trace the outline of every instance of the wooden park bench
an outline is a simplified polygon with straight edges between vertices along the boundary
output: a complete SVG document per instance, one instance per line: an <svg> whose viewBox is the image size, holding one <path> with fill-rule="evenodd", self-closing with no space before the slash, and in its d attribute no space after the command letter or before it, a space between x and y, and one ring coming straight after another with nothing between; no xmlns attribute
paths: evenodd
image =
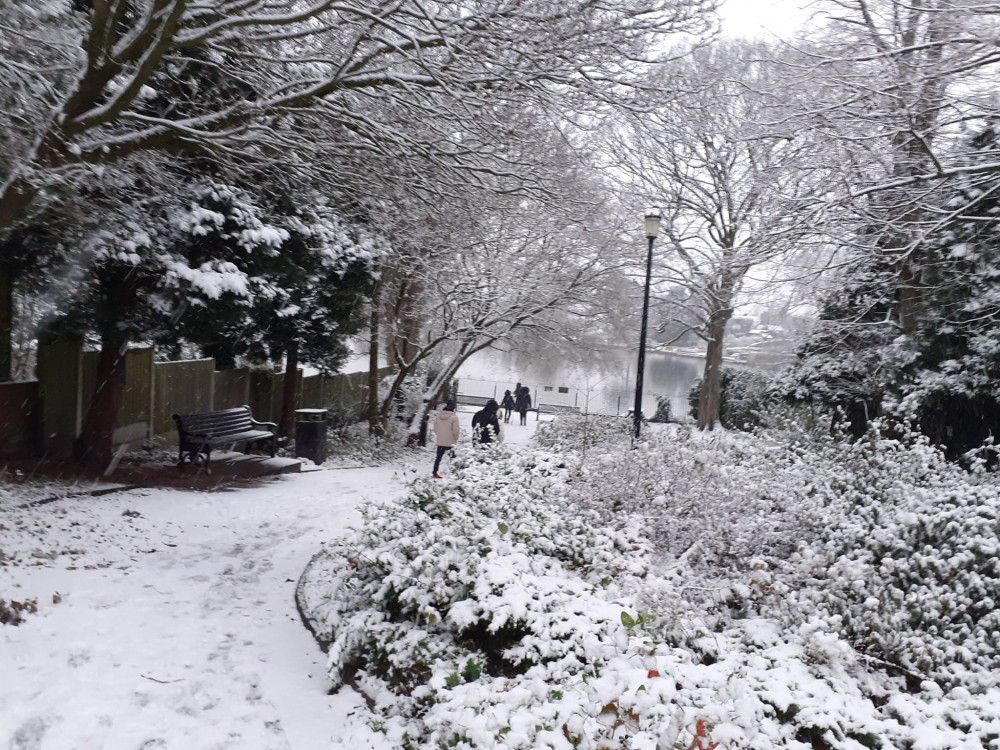
<svg viewBox="0 0 1000 750"><path fill-rule="evenodd" d="M174 414L173 418L177 426L179 437L179 465L183 465L186 460L193 464L203 455L206 469L209 465L212 448L245 443L246 453L258 446L265 446L270 452L270 456L274 458L277 447L277 424L272 422L260 422L253 419L250 407L244 406L217 411L189 414Z"/></svg>

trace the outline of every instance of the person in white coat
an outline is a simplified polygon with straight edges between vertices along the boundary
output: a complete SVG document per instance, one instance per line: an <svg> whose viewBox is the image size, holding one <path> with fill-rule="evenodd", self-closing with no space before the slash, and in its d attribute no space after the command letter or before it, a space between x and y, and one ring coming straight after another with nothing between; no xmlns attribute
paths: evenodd
<svg viewBox="0 0 1000 750"><path fill-rule="evenodd" d="M451 451L458 440L460 433L459 419L455 411L456 405L454 400L448 400L443 408L437 412L434 424L437 448L436 457L433 468L433 478L441 478L439 471L441 460L446 453Z"/></svg>

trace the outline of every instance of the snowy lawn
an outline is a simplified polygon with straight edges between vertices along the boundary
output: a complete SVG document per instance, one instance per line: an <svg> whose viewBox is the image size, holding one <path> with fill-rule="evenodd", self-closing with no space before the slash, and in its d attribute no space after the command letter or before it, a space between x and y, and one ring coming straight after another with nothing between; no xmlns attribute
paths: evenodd
<svg viewBox="0 0 1000 750"><path fill-rule="evenodd" d="M390 469L323 470L283 477L256 488L206 493L147 489L65 501L3 513L0 540L4 561L1 597L22 602L36 599L39 612L25 614L22 625L0 627L0 658L5 676L0 682L0 747L52 749L143 748L324 748L353 702L348 692L328 697L322 654L298 618L293 596L296 579L321 543L358 518L356 508L361 499L399 495L402 484Z"/></svg>
<svg viewBox="0 0 1000 750"><path fill-rule="evenodd" d="M403 495L405 479L431 470L433 447L391 465L373 468L326 469L266 480L261 486L211 492L159 489L120 491L97 497L81 496L25 507L25 502L58 493L58 488L0 484L0 601L36 604L38 610L21 612L22 624L0 625L0 748L14 750L198 750L215 748L315 750L339 745L349 715L362 701L350 688L329 696L324 656L301 621L294 605L294 586L312 555L360 518L357 508L365 500L387 500ZM535 429L534 420L525 428L509 426L510 443L524 442ZM467 440L471 412L461 412Z"/></svg>

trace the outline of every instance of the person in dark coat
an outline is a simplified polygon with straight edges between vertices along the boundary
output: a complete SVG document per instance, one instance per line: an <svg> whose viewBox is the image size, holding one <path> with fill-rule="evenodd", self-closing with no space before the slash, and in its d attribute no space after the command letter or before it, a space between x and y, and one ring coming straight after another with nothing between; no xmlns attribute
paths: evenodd
<svg viewBox="0 0 1000 750"><path fill-rule="evenodd" d="M500 405L505 410L504 417L504 423L509 423L511 414L515 406L515 402L510 390L506 390Z"/></svg>
<svg viewBox="0 0 1000 750"><path fill-rule="evenodd" d="M474 415L472 420L473 442L480 445L492 443L500 433L500 427L497 415L499 404L493 399L489 399L483 408Z"/></svg>
<svg viewBox="0 0 1000 750"><path fill-rule="evenodd" d="M526 414L531 405L531 399L528 386L522 386L516 394L514 409L520 414L520 425L526 426Z"/></svg>

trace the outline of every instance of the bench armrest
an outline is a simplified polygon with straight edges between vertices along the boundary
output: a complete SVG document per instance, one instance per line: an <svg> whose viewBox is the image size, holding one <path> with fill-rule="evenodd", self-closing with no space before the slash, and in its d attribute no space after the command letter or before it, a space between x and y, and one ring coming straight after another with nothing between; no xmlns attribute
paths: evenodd
<svg viewBox="0 0 1000 750"><path fill-rule="evenodd" d="M251 418L251 422L253 426L257 427L268 428L273 432L277 433L277 424L273 422L262 422Z"/></svg>

